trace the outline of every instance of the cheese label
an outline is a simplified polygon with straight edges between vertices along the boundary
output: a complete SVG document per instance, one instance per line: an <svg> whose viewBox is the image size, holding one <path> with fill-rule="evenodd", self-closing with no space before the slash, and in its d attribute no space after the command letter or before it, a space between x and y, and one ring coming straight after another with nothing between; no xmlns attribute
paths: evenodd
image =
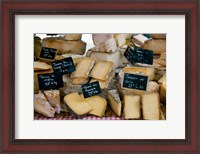
<svg viewBox="0 0 200 154"><path fill-rule="evenodd" d="M136 63L150 64L151 66L153 63L153 51L140 48L135 47L134 50L130 47L127 47L126 51L125 51L124 55L128 60L128 61L134 65Z"/></svg>
<svg viewBox="0 0 200 154"><path fill-rule="evenodd" d="M39 88L41 90L49 90L58 89L62 87L63 87L63 81L62 74L60 73L51 73L47 74L38 74L38 78Z"/></svg>
<svg viewBox="0 0 200 154"><path fill-rule="evenodd" d="M96 82L93 82L82 85L82 90L84 98L86 98L96 95L100 94L101 92L100 86L98 81L94 81Z"/></svg>
<svg viewBox="0 0 200 154"><path fill-rule="evenodd" d="M145 91L147 86L148 76L139 75L126 73L124 74L123 83L123 87L126 88L134 89L143 90Z"/></svg>
<svg viewBox="0 0 200 154"><path fill-rule="evenodd" d="M57 53L57 49L52 48L42 47L39 55L39 59L54 60Z"/></svg>
<svg viewBox="0 0 200 154"><path fill-rule="evenodd" d="M62 73L63 75L66 74L71 73L75 71L75 67L73 62L72 57L69 57L64 59L56 61L55 61L51 63L52 67L53 67L54 73Z"/></svg>

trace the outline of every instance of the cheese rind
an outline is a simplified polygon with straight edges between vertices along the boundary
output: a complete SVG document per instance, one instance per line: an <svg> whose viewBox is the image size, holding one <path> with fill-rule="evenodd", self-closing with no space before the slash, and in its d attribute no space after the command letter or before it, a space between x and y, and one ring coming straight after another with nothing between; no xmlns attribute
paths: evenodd
<svg viewBox="0 0 200 154"><path fill-rule="evenodd" d="M159 120L160 118L160 107L159 94L157 93L149 93L151 94L146 94L142 95L142 107L143 119L148 120Z"/></svg>
<svg viewBox="0 0 200 154"><path fill-rule="evenodd" d="M143 48L148 50L152 50L154 54L162 54L160 53L166 52L166 40L162 40L158 39L158 40L153 39L151 40L146 41L143 47Z"/></svg>
<svg viewBox="0 0 200 154"><path fill-rule="evenodd" d="M86 47L86 43L82 41L67 41L61 38L51 37L49 38L44 38L42 41L42 45L43 47L47 47L57 49L57 53L60 54L68 54L66 53L78 54L83 55L85 53Z"/></svg>
<svg viewBox="0 0 200 154"><path fill-rule="evenodd" d="M105 115L105 112L107 107L107 103L106 99L100 96L96 95L96 96L89 97L84 99L93 109L88 113L90 114L101 117ZM83 95L80 96L83 97Z"/></svg>
<svg viewBox="0 0 200 154"><path fill-rule="evenodd" d="M93 109L77 92L69 94L64 97L64 100L67 106L68 111L71 112L72 115L77 118L80 118L86 114L93 110Z"/></svg>
<svg viewBox="0 0 200 154"><path fill-rule="evenodd" d="M117 51L112 53L100 52L95 52L89 51L87 52L87 56L94 58L96 60L112 61L115 65L117 67L122 66L123 62L122 60L122 56L121 52L117 50Z"/></svg>
<svg viewBox="0 0 200 154"><path fill-rule="evenodd" d="M47 117L54 117L55 112L54 108L50 105L43 93L39 92L38 94L34 94L34 111L39 113Z"/></svg>
<svg viewBox="0 0 200 154"><path fill-rule="evenodd" d="M120 99L119 94L117 90L109 90L107 94L108 100L108 102L112 109L115 113L117 116L121 116L122 104L121 100Z"/></svg>
<svg viewBox="0 0 200 154"><path fill-rule="evenodd" d="M133 36L133 42L141 46L144 46L145 41L149 40L148 39L148 38L141 34L140 34Z"/></svg>
<svg viewBox="0 0 200 154"><path fill-rule="evenodd" d="M124 73L133 73L131 74L138 73L142 73L142 75L144 75L148 76L148 80L150 81L154 79L154 75L155 71L154 68L140 67L125 67L123 70Z"/></svg>
<svg viewBox="0 0 200 154"><path fill-rule="evenodd" d="M141 117L140 101L140 96L136 95L124 95L124 102L122 103L124 103L123 107L124 105L123 110L124 118L127 119L140 119Z"/></svg>
<svg viewBox="0 0 200 154"><path fill-rule="evenodd" d="M82 58L78 64L76 66L76 71L73 72L70 77L73 78L87 78L91 70L95 63L94 59L93 58L85 57L87 58Z"/></svg>
<svg viewBox="0 0 200 154"><path fill-rule="evenodd" d="M82 34L65 34L64 38L66 39L64 40L73 41L81 40Z"/></svg>
<svg viewBox="0 0 200 154"><path fill-rule="evenodd" d="M113 68L113 62L109 61L97 61L90 74L90 77L92 77L96 79L103 80L104 80L104 81L108 79L109 75Z"/></svg>
<svg viewBox="0 0 200 154"><path fill-rule="evenodd" d="M57 114L60 114L61 110L62 110L60 100L60 94L59 90L45 90L47 91L43 91L43 92L50 104L54 107Z"/></svg>
<svg viewBox="0 0 200 154"><path fill-rule="evenodd" d="M95 46L97 46L112 38L113 38L113 34L92 34L93 44L94 42Z"/></svg>
<svg viewBox="0 0 200 154"><path fill-rule="evenodd" d="M51 69L52 67L44 62L34 61L34 71L43 71Z"/></svg>
<svg viewBox="0 0 200 154"><path fill-rule="evenodd" d="M99 45L94 47L88 50L91 50L89 51L103 52L115 52L117 48L117 46L116 42L114 38L112 38L108 40Z"/></svg>

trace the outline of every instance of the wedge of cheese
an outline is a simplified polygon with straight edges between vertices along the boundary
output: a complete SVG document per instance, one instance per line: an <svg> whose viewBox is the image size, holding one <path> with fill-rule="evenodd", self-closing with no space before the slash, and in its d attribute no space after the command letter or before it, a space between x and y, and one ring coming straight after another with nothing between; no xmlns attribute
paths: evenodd
<svg viewBox="0 0 200 154"><path fill-rule="evenodd" d="M125 34L115 34L114 37L116 41L118 47L121 47L126 44L126 38Z"/></svg>
<svg viewBox="0 0 200 154"><path fill-rule="evenodd" d="M117 48L117 46L116 42L114 38L112 38L108 40L88 50L99 52L115 52Z"/></svg>
<svg viewBox="0 0 200 154"><path fill-rule="evenodd" d="M82 97L76 92L74 93L69 94L64 97L64 102L65 102L67 106L66 106L68 111L75 117L77 118L81 118L88 113L94 109L85 101L83 97Z"/></svg>
<svg viewBox="0 0 200 154"><path fill-rule="evenodd" d="M60 114L61 110L62 110L60 100L60 94L59 90L45 90L47 91L43 91L43 92L50 104L54 107L57 114Z"/></svg>
<svg viewBox="0 0 200 154"><path fill-rule="evenodd" d="M101 89L105 89L109 87L110 82L111 82L115 75L115 71L111 71L111 74L110 72L109 76L107 80L101 80L93 78L90 82L100 81L99 82L99 84Z"/></svg>
<svg viewBox="0 0 200 154"><path fill-rule="evenodd" d="M87 52L87 56L91 57L96 60L111 61L114 63L115 67L123 66L122 65L123 63L122 58L122 54L118 49L117 51L112 53L100 52L93 52L89 51Z"/></svg>
<svg viewBox="0 0 200 154"><path fill-rule="evenodd" d="M110 106L117 116L121 116L122 104L121 100L120 99L119 94L117 90L109 90L107 94L108 102Z"/></svg>
<svg viewBox="0 0 200 154"><path fill-rule="evenodd" d="M149 93L151 94L146 94L142 95L142 107L143 119L148 120L159 120L160 118L160 105L159 94L157 93Z"/></svg>
<svg viewBox="0 0 200 154"><path fill-rule="evenodd" d="M124 73L134 73L132 74L138 73L142 73L140 74L148 76L148 80L150 81L154 79L154 76L155 72L154 68L140 67L125 67L123 70Z"/></svg>
<svg viewBox="0 0 200 154"><path fill-rule="evenodd" d="M71 80L72 84L79 85L86 84L87 83L89 79L87 78L74 78Z"/></svg>
<svg viewBox="0 0 200 154"><path fill-rule="evenodd" d="M123 103L124 103L123 107L124 105L123 110L124 118L127 119L140 119L141 117L140 99L140 96L136 95L124 95L124 99Z"/></svg>
<svg viewBox="0 0 200 154"><path fill-rule="evenodd" d="M153 54L160 54L164 52L166 52L166 40L157 39L154 39L146 41L143 47L144 49L151 50L155 53Z"/></svg>
<svg viewBox="0 0 200 154"><path fill-rule="evenodd" d="M113 34L92 34L92 37L94 45L97 46L112 38L113 38Z"/></svg>
<svg viewBox="0 0 200 154"><path fill-rule="evenodd" d="M105 80L104 81L108 79L109 75L113 68L113 62L109 61L97 61L90 74L90 77L101 80Z"/></svg>
<svg viewBox="0 0 200 154"><path fill-rule="evenodd" d="M52 67L44 62L34 61L34 71L41 71L50 70L51 68Z"/></svg>
<svg viewBox="0 0 200 154"><path fill-rule="evenodd" d="M34 111L39 113L47 117L54 117L55 111L55 109L51 106L42 92L37 93L39 94L34 94Z"/></svg>
<svg viewBox="0 0 200 154"><path fill-rule="evenodd" d="M82 34L65 34L64 36L65 40L72 41L74 41L81 40Z"/></svg>
<svg viewBox="0 0 200 154"><path fill-rule="evenodd" d="M81 61L80 59L80 61L76 66L76 71L73 72L70 77L73 78L88 78L88 76L91 70L95 63L94 59L93 58L85 57L84 59L83 57Z"/></svg>
<svg viewBox="0 0 200 154"><path fill-rule="evenodd" d="M101 117L105 115L105 112L107 107L107 103L106 99L100 96L97 95L95 96L90 97L83 99L94 109L90 111L89 114L95 115L96 116ZM83 98L84 98L82 94L81 96Z"/></svg>
<svg viewBox="0 0 200 154"><path fill-rule="evenodd" d="M66 53L78 54L83 55L85 53L86 47L86 43L80 40L78 41L66 41L65 39L57 37L47 37L42 40L42 45L43 47L47 47L57 49L57 54L68 54Z"/></svg>

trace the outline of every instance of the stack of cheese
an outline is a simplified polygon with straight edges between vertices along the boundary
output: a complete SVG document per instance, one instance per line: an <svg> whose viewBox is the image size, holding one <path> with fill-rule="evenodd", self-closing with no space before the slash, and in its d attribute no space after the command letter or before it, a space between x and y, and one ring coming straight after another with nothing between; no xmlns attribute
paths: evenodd
<svg viewBox="0 0 200 154"><path fill-rule="evenodd" d="M108 88L109 84L114 77L115 75L115 73L113 65L114 65L112 61L104 61L100 60L102 61L97 61L90 74L90 77L92 77L92 80L89 82L93 82L98 81L100 85L101 90L102 89L104 89Z"/></svg>
<svg viewBox="0 0 200 154"><path fill-rule="evenodd" d="M127 34L92 34L93 42L95 46L96 47L91 48L87 53L87 56L92 57L96 60L112 61L114 63L115 67L118 67L122 65L122 56L121 52L120 52L118 47L119 47L123 46L126 42L126 40Z"/></svg>
<svg viewBox="0 0 200 154"><path fill-rule="evenodd" d="M52 66L47 64L44 62L35 61L34 64L34 93L37 94L42 92L40 91L39 90L38 78L37 75L39 74L43 74L52 73L53 71ZM61 110L60 98L60 94L59 90L47 90L43 91L43 92L46 97L46 98L52 107L54 107L55 111L59 114L62 109ZM39 101L37 101L37 103L42 103ZM39 95L42 97L44 96Z"/></svg>
<svg viewBox="0 0 200 154"><path fill-rule="evenodd" d="M58 55L67 54L69 53L82 55L85 54L86 47L86 43L85 42L81 40L82 34L66 34L62 37L49 37L42 39L42 45L43 47L47 47L57 49L57 53Z"/></svg>
<svg viewBox="0 0 200 154"><path fill-rule="evenodd" d="M98 95L87 98L84 98L83 95L79 95L76 91L75 93L71 93L65 96L64 99L65 104L66 102L67 110L76 118L81 118L86 115L89 114L101 117L104 116L107 107L107 103L106 99Z"/></svg>

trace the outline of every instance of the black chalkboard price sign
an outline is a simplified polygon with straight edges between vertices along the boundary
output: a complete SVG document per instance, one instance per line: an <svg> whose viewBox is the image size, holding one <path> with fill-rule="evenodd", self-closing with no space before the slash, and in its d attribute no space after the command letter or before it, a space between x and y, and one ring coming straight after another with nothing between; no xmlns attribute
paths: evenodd
<svg viewBox="0 0 200 154"><path fill-rule="evenodd" d="M39 74L38 77L39 89L42 90L49 90L58 89L62 87L63 87L63 81L62 74L60 73L51 73L47 74Z"/></svg>
<svg viewBox="0 0 200 154"><path fill-rule="evenodd" d="M39 55L39 59L43 59L53 61L55 58L57 53L57 49L52 48L42 47Z"/></svg>
<svg viewBox="0 0 200 154"><path fill-rule="evenodd" d="M96 95L100 94L101 92L100 86L98 81L94 82L93 82L82 85L82 90L84 98L86 98Z"/></svg>
<svg viewBox="0 0 200 154"><path fill-rule="evenodd" d="M128 61L134 65L136 63L141 63L148 64L152 65L153 63L153 51L140 48L135 47L133 50L131 47L127 47L126 51L125 51L124 55L128 60Z"/></svg>
<svg viewBox="0 0 200 154"><path fill-rule="evenodd" d="M69 57L64 59L56 61L55 61L51 63L52 67L53 67L54 73L62 73L63 75L66 74L71 73L75 71L75 67L73 61L71 57Z"/></svg>
<svg viewBox="0 0 200 154"><path fill-rule="evenodd" d="M148 76L145 76L134 74L125 73L124 76L123 83L123 87L126 88L134 89L143 90L145 91L147 86Z"/></svg>

